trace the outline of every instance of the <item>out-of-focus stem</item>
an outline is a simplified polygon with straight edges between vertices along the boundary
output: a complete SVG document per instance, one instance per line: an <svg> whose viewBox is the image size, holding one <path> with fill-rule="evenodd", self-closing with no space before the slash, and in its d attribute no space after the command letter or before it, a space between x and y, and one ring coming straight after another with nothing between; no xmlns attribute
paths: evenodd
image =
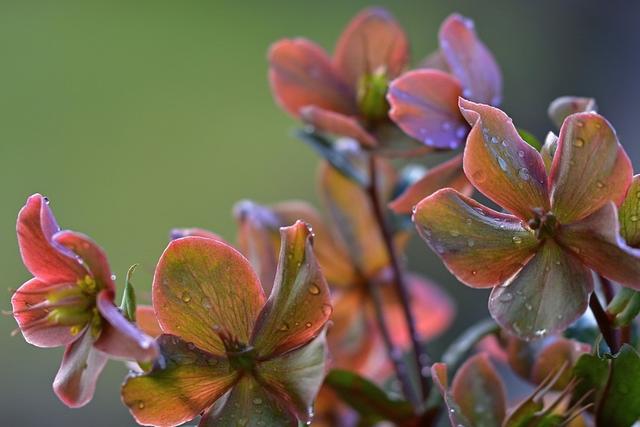
<svg viewBox="0 0 640 427"><path fill-rule="evenodd" d="M617 353L621 347L620 340L620 336L617 330L613 326L611 319L602 306L595 292L593 292L590 297L589 304L591 310L595 318L599 328L605 341L613 354Z"/></svg>

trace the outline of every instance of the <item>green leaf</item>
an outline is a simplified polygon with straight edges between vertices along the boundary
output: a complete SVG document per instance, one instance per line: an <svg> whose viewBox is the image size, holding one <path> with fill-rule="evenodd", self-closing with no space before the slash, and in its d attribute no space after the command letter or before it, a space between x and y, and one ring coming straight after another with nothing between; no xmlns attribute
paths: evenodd
<svg viewBox="0 0 640 427"><path fill-rule="evenodd" d="M607 382L609 369L609 363L607 360L591 354L584 354L578 360L573 369L573 374L578 380L572 399L574 402L591 392L594 394L586 399L585 403L596 401Z"/></svg>
<svg viewBox="0 0 640 427"><path fill-rule="evenodd" d="M366 379L352 372L342 370L334 369L327 376L324 383L329 387L345 402L360 414L368 420L377 422L385 420L400 423L411 419L414 415L411 404L408 401L392 399L381 389L377 385Z"/></svg>
<svg viewBox="0 0 640 427"><path fill-rule="evenodd" d="M610 364L609 380L607 384L601 401L598 406L597 424L612 427L628 427L640 419L640 356L636 350L626 343L617 355L611 359Z"/></svg>
<svg viewBox="0 0 640 427"><path fill-rule="evenodd" d="M120 308L123 314L129 321L134 322L136 321L136 297L134 288L131 282L131 278L135 270L138 266L138 264L133 264L128 270L126 275L124 291Z"/></svg>
<svg viewBox="0 0 640 427"><path fill-rule="evenodd" d="M517 131L521 138L528 144L537 150L538 150L539 152L543 145L539 139L531 133L521 128L518 128Z"/></svg>

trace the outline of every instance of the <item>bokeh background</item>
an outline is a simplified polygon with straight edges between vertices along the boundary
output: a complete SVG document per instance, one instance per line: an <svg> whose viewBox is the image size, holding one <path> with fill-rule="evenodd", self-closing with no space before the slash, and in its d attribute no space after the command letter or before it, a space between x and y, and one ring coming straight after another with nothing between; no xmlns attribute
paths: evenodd
<svg viewBox="0 0 640 427"><path fill-rule="evenodd" d="M0 7L0 261L2 283L0 307L9 309L10 291L30 277L19 258L15 234L15 216L29 194L40 191L48 196L62 226L88 233L104 247L120 280L131 263L142 263L135 280L143 301L149 289L154 264L165 246L169 228L179 226L207 227L233 240L235 226L229 210L242 197L268 203L288 198L316 199L314 188L315 154L290 136L296 124L273 104L266 78L266 50L271 42L281 37L305 35L331 50L343 26L367 1L122 1L60 1L1 0ZM545 108L555 96L569 94L596 96L600 110L612 121L632 158L639 167L640 151L636 128L639 123L640 32L637 25L640 3L617 1L439 1L378 1L392 11L409 32L416 61L435 48L438 25L451 12L458 11L473 18L481 37L492 49L502 67L505 83L504 108L516 122L542 138L550 127ZM69 410L56 400L50 386L61 357L61 351L32 349L21 337L9 337L15 321L8 317L0 319L0 424L6 426L134 426L118 395L125 368L112 362L100 380L94 401L81 410ZM457 300L460 314L453 333L487 315L484 293L458 285L431 253L415 240L411 247L411 265L440 282ZM433 346L437 353L445 339Z"/></svg>

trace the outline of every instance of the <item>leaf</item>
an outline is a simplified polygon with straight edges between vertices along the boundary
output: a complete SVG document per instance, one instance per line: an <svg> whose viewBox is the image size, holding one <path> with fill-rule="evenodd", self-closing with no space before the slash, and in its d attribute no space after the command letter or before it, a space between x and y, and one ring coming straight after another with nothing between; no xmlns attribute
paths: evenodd
<svg viewBox="0 0 640 427"><path fill-rule="evenodd" d="M640 356L636 350L628 344L624 344L619 353L610 360L610 368L609 379L597 409L597 424L613 427L628 427L640 419Z"/></svg>
<svg viewBox="0 0 640 427"><path fill-rule="evenodd" d="M572 402L576 402L577 400L582 398L586 399L584 403L596 402L602 394L602 390L607 383L609 370L609 361L592 354L583 354L577 361L572 371L574 376L578 381L572 398Z"/></svg>
<svg viewBox="0 0 640 427"><path fill-rule="evenodd" d="M518 133L523 140L535 149L539 151L540 151L543 146L543 145L536 136L524 129L520 128L517 129Z"/></svg>
<svg viewBox="0 0 640 427"><path fill-rule="evenodd" d="M135 270L138 266L138 264L133 264L128 270L126 275L125 282L125 286L121 304L120 309L125 317L131 322L136 322L136 313L137 309L136 298L135 290L131 282L131 278Z"/></svg>
<svg viewBox="0 0 640 427"><path fill-rule="evenodd" d="M300 111L300 115L303 121L307 123L323 133L327 133L339 137L343 137L352 138L367 147L375 147L377 144L375 137L365 130L360 124L356 118L317 107L311 105L303 107ZM386 109L384 113L386 116Z"/></svg>
<svg viewBox="0 0 640 427"><path fill-rule="evenodd" d="M411 404L408 401L392 399L381 389L376 385L368 380L352 372L334 369L330 371L325 380L325 384L330 388L344 401L362 416L377 422L386 420L397 423L401 423L412 418L414 414Z"/></svg>
<svg viewBox="0 0 640 427"><path fill-rule="evenodd" d="M629 246L636 247L640 246L640 175L635 175L627 191L625 199L619 209L618 213L620 225L620 233L621 235Z"/></svg>

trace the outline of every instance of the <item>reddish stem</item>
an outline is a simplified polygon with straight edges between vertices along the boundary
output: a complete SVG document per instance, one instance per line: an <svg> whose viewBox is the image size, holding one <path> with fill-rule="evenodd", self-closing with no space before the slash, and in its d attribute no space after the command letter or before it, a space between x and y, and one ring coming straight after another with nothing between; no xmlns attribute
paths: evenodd
<svg viewBox="0 0 640 427"><path fill-rule="evenodd" d="M602 306L595 292L592 292L589 302L589 305L604 339L613 354L618 352L621 346L620 341L620 335L616 329L614 328L610 318Z"/></svg>

